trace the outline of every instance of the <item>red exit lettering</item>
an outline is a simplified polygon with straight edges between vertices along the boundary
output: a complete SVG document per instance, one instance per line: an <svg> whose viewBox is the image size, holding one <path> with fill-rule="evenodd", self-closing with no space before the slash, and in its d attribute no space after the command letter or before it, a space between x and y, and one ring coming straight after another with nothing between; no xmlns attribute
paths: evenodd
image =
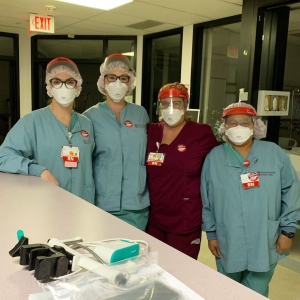
<svg viewBox="0 0 300 300"><path fill-rule="evenodd" d="M32 21L33 25L34 25L35 29L40 30L50 30L51 28L51 18L48 17L36 16L35 17Z"/></svg>

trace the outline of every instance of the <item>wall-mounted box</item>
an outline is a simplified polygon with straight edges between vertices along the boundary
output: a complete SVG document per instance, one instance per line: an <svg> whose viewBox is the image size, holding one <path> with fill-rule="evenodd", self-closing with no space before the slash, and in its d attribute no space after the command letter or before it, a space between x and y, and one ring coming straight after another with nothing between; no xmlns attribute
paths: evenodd
<svg viewBox="0 0 300 300"><path fill-rule="evenodd" d="M288 116L290 100L290 92L277 91L261 90L260 90L258 95L257 112L258 116Z"/></svg>

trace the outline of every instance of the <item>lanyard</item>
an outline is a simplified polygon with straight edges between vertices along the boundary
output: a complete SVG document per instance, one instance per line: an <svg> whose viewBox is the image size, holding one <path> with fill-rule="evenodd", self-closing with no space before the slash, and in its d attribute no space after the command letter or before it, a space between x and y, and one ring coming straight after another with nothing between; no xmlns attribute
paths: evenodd
<svg viewBox="0 0 300 300"><path fill-rule="evenodd" d="M70 127L70 131L68 128L68 136L66 137L68 141L69 147L72 148L72 144L71 140L72 138L72 134L71 132L75 125L78 119L77 112L76 114L73 110L71 114ZM50 110L59 126L65 136L65 132L62 128L62 124L56 117L51 110ZM66 126L65 124L64 126Z"/></svg>
<svg viewBox="0 0 300 300"><path fill-rule="evenodd" d="M158 142L156 142L156 146L157 148L156 153L158 153L159 149L161 144Z"/></svg>

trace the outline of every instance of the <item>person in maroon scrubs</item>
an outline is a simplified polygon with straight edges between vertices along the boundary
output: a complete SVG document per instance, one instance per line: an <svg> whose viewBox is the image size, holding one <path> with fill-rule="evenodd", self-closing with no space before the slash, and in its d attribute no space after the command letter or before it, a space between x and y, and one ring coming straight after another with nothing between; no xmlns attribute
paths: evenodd
<svg viewBox="0 0 300 300"><path fill-rule="evenodd" d="M149 124L148 128L147 161L148 185L150 196L150 211L148 224L146 230L149 234L197 260L200 248L202 215L202 203L200 193L200 176L203 163L206 156L212 148L219 145L209 126L191 121L187 113L189 98L187 89L183 84L176 82L167 84L160 89L158 96L158 113L162 122Z"/></svg>

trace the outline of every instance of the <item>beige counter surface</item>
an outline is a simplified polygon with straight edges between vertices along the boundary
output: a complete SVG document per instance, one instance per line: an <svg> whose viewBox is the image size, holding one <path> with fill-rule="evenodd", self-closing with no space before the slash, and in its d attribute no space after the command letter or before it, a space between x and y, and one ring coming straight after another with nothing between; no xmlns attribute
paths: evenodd
<svg viewBox="0 0 300 300"><path fill-rule="evenodd" d="M40 291L32 272L28 271L26 267L19 265L19 258L13 258L7 253L17 242L16 231L21 229L29 239L29 243L46 243L49 238L67 239L78 236L82 237L87 241L94 241L103 239L114 238L143 239L149 243L150 251L158 251L159 265L201 296L207 300L215 300L219 299L226 300L257 300L265 298L245 287L218 273L212 269L168 246L145 233L133 227L100 209L73 195L37 177L7 174L0 173L0 193L1 207L0 211L1 229L0 258L1 262L0 283L0 299L28 299L28 294Z"/></svg>

